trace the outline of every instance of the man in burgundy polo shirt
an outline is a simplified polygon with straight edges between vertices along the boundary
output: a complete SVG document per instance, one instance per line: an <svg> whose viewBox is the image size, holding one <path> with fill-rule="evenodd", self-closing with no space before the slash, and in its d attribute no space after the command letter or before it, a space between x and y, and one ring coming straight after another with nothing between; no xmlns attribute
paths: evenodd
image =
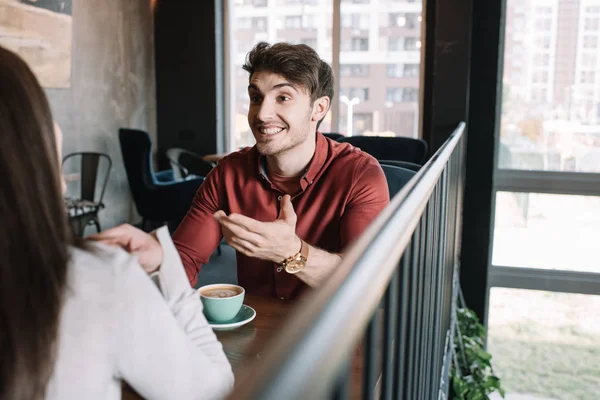
<svg viewBox="0 0 600 400"><path fill-rule="evenodd" d="M333 96L333 77L331 68L309 46L280 43L272 45L260 43L248 54L244 69L250 73L248 91L250 102L248 121L256 141L256 145L231 154L221 159L198 190L191 208L173 236L191 284L196 284L198 273L223 238L237 251L238 282L250 294L268 295L286 299L295 297L308 286L317 287L333 271L344 248L356 238L389 202L388 188L384 174L376 159L354 147L330 140L316 131L328 112Z"/></svg>

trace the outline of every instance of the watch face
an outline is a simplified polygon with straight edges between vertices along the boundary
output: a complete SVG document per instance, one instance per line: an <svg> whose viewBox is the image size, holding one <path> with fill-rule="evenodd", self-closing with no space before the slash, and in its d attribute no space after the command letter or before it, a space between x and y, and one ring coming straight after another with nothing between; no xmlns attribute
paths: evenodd
<svg viewBox="0 0 600 400"><path fill-rule="evenodd" d="M302 260L294 260L290 262L289 262L286 267L286 272L292 274L296 273L300 271L304 268L305 264Z"/></svg>

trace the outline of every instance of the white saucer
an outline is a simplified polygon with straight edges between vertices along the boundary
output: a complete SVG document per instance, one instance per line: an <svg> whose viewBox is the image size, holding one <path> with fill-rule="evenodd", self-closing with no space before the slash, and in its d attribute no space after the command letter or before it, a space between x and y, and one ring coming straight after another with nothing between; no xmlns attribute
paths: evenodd
<svg viewBox="0 0 600 400"><path fill-rule="evenodd" d="M256 316L256 311L251 307L246 305L242 305L242 307L236 316L232 320L224 322L215 322L208 320L210 326L215 330L227 330L236 328L244 325L252 321Z"/></svg>

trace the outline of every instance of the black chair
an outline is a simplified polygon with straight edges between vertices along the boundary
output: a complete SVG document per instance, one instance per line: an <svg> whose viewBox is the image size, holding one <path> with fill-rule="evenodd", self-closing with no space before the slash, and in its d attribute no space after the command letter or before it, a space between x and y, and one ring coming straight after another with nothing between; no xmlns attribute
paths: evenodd
<svg viewBox="0 0 600 400"><path fill-rule="evenodd" d="M405 161L391 160L379 160L380 165L390 165L400 167L411 170L417 172L421 169L421 165Z"/></svg>
<svg viewBox="0 0 600 400"><path fill-rule="evenodd" d="M409 180L416 175L416 172L411 170L395 166L387 165L381 165L387 180L390 198L390 199L394 197L404 186Z"/></svg>
<svg viewBox="0 0 600 400"><path fill-rule="evenodd" d="M323 133L323 135L333 140L339 141L338 140L345 137L343 134L337 133L333 133L329 132L331 133Z"/></svg>
<svg viewBox="0 0 600 400"><path fill-rule="evenodd" d="M169 148L165 154L169 161L174 172L175 179L188 179L199 176L204 177L211 171L215 164L206 161L199 155L191 151L180 148Z"/></svg>
<svg viewBox="0 0 600 400"><path fill-rule="evenodd" d="M390 137L368 136L354 136L337 139L340 142L346 142L370 154L379 160L388 160L405 161L422 165L426 159L428 150L427 143L421 139L417 139L404 137Z"/></svg>
<svg viewBox="0 0 600 400"><path fill-rule="evenodd" d="M148 230L159 224L168 223L170 227L176 227L186 214L192 203L195 194L204 179L200 177L192 179L182 180L161 181L157 179L152 167L151 139L145 131L121 128L118 133L126 172L132 196L138 212L143 219L142 224L142 229Z"/></svg>
<svg viewBox="0 0 600 400"><path fill-rule="evenodd" d="M67 155L63 158L62 165L63 174L67 183L67 196L65 202L70 222L74 232L78 236L83 237L86 226L91 225L96 227L97 232L101 231L98 215L99 210L105 207L103 199L113 161L107 154L95 152L76 152ZM71 197L68 193L79 192ZM75 186L76 190L70 190Z"/></svg>

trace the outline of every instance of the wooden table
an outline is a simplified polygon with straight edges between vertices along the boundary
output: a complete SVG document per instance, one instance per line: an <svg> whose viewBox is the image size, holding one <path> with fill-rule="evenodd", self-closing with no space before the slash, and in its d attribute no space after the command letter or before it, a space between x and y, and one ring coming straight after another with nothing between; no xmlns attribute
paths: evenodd
<svg viewBox="0 0 600 400"><path fill-rule="evenodd" d="M286 319L296 303L271 297L247 296L243 302L257 311L256 318L248 324L232 330L222 331L215 331L216 336L222 344L227 357L231 364L236 379L240 377L243 368L252 365L256 360L260 360L261 353L265 350L265 346L284 324ZM362 359L361 352L358 348L354 356L352 371L352 398L360 398L361 389ZM141 398L129 387L125 384L122 393L122 399L129 400L137 400Z"/></svg>
<svg viewBox="0 0 600 400"><path fill-rule="evenodd" d="M271 297L250 296L246 296L244 303L256 310L257 314L255 319L251 322L237 329L225 331L215 331L217 337L222 344L227 357L231 364L235 376L238 377L241 369L259 359L262 352L268 342L285 322L283 321L289 314L295 303Z"/></svg>
<svg viewBox="0 0 600 400"><path fill-rule="evenodd" d="M247 294L244 303L256 310L257 314L254 320L243 326L232 330L224 331L215 331L216 336L222 344L227 357L231 364L235 376L238 377L243 367L252 364L254 360L259 359L264 346L273 336L283 324L285 318L293 307L295 303L271 297L248 296ZM129 387L123 384L122 399L127 400L138 400L142 398Z"/></svg>

